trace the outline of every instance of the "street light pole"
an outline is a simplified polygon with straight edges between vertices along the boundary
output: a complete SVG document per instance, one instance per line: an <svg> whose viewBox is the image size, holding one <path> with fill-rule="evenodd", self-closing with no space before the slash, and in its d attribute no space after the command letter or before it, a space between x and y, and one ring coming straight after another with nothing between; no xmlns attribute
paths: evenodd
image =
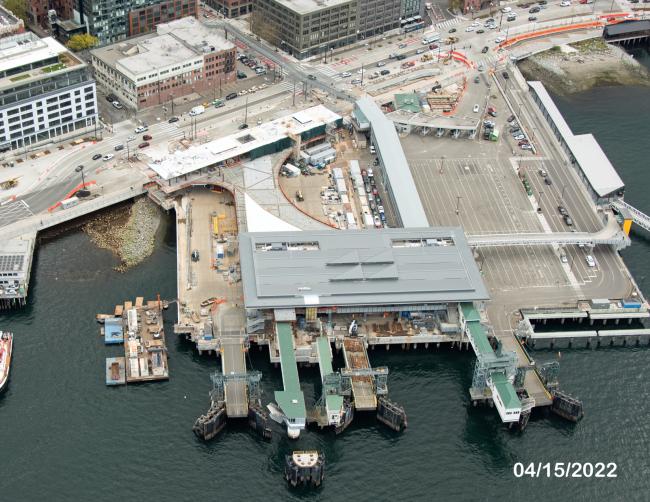
<svg viewBox="0 0 650 502"><path fill-rule="evenodd" d="M456 211L455 209L456 215L459 215L459 207L460 201L462 198L462 196L457 196Z"/></svg>

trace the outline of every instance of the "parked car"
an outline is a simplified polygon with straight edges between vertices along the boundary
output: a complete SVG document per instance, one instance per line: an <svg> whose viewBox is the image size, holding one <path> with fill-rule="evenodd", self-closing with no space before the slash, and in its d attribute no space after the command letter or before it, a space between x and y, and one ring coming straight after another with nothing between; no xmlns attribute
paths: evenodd
<svg viewBox="0 0 650 502"><path fill-rule="evenodd" d="M398 46L399 49L402 49L407 47L407 44L405 43L400 43Z"/></svg>
<svg viewBox="0 0 650 502"><path fill-rule="evenodd" d="M520 144L520 148L524 150L532 150L532 145L528 143L526 143L521 145Z"/></svg>
<svg viewBox="0 0 650 502"><path fill-rule="evenodd" d="M544 178L544 180L545 184L550 186L551 184L552 186L552 182L550 177L548 177Z"/></svg>
<svg viewBox="0 0 650 502"><path fill-rule="evenodd" d="M122 104L117 101L113 101L112 104L116 109L122 109L124 108Z"/></svg>
<svg viewBox="0 0 650 502"><path fill-rule="evenodd" d="M558 206L558 211L560 214L560 215L564 216L568 215L568 213L566 209L561 205Z"/></svg>
<svg viewBox="0 0 650 502"><path fill-rule="evenodd" d="M102 159L104 162L108 161L114 158L114 155L112 154L107 154L103 156Z"/></svg>
<svg viewBox="0 0 650 502"><path fill-rule="evenodd" d="M561 254L560 257L560 261L563 263L568 263L568 259L566 255L565 254Z"/></svg>
<svg viewBox="0 0 650 502"><path fill-rule="evenodd" d="M523 134L519 134L515 136L514 135L514 140L519 141L525 139L525 136Z"/></svg>
<svg viewBox="0 0 650 502"><path fill-rule="evenodd" d="M362 83L361 79L354 79L349 82L353 85L357 85Z"/></svg>
<svg viewBox="0 0 650 502"><path fill-rule="evenodd" d="M246 129L250 126L247 125L249 124L243 123L239 125L238 128L239 129L241 130Z"/></svg>
<svg viewBox="0 0 650 502"><path fill-rule="evenodd" d="M92 160L97 160L102 158L102 154L98 154L100 153L96 154L92 156Z"/></svg>
<svg viewBox="0 0 650 502"><path fill-rule="evenodd" d="M586 255L585 259L589 267L595 267L596 265L596 263L592 255Z"/></svg>
<svg viewBox="0 0 650 502"><path fill-rule="evenodd" d="M514 121L515 120L515 116L514 115L510 115L507 119L506 121L509 122L509 123Z"/></svg>
<svg viewBox="0 0 650 502"><path fill-rule="evenodd" d="M137 134L139 134L147 131L148 129L148 127L143 125L137 127L134 132Z"/></svg>
<svg viewBox="0 0 650 502"><path fill-rule="evenodd" d="M247 74L241 71L237 71L237 78L239 79L243 79L247 78Z"/></svg>
<svg viewBox="0 0 650 502"><path fill-rule="evenodd" d="M192 251L191 256L192 261L196 262L199 261L200 256L199 251L195 249L195 250Z"/></svg>
<svg viewBox="0 0 650 502"><path fill-rule="evenodd" d="M478 113L480 108L479 105L480 104L475 104L473 108L473 112L476 113Z"/></svg>
<svg viewBox="0 0 650 502"><path fill-rule="evenodd" d="M230 100L234 99L238 97L237 93L233 93L235 92L228 94L225 98L226 100Z"/></svg>
<svg viewBox="0 0 650 502"><path fill-rule="evenodd" d="M568 215L564 215L564 221L567 226L573 226L573 222L570 216L567 214Z"/></svg>
<svg viewBox="0 0 650 502"><path fill-rule="evenodd" d="M480 29L476 30L477 35L478 34L481 34L485 33L485 30L481 29Z"/></svg>
<svg viewBox="0 0 650 502"><path fill-rule="evenodd" d="M114 147L115 152L116 151L120 151L124 149L124 145L123 144L119 144Z"/></svg>
<svg viewBox="0 0 650 502"><path fill-rule="evenodd" d="M138 145L138 148L145 148L150 146L150 143L148 142L143 142Z"/></svg>
<svg viewBox="0 0 650 502"><path fill-rule="evenodd" d="M381 70L380 74L382 75L386 75L390 74L390 70L386 69L382 70Z"/></svg>
<svg viewBox="0 0 650 502"><path fill-rule="evenodd" d="M508 78L509 80L509 74L505 71L502 72L502 77L507 80Z"/></svg>
<svg viewBox="0 0 650 502"><path fill-rule="evenodd" d="M347 78L351 76L351 73L349 72L342 72L340 75L341 78Z"/></svg>
<svg viewBox="0 0 650 502"><path fill-rule="evenodd" d="M537 17L533 15L532 15L528 17L528 21L533 22L537 20Z"/></svg>
<svg viewBox="0 0 650 502"><path fill-rule="evenodd" d="M383 61L378 61L376 65L377 67L381 67L385 66L386 63Z"/></svg>
<svg viewBox="0 0 650 502"><path fill-rule="evenodd" d="M530 8L528 12L531 14L537 13L540 12L540 8L537 6Z"/></svg>
<svg viewBox="0 0 650 502"><path fill-rule="evenodd" d="M144 141L148 141L152 140L152 136L148 134L144 134L142 138Z"/></svg>
<svg viewBox="0 0 650 502"><path fill-rule="evenodd" d="M179 121L179 118L175 116L171 117L168 121L168 123L174 123Z"/></svg>
<svg viewBox="0 0 650 502"><path fill-rule="evenodd" d="M477 76L475 76L474 80L475 81L473 82L478 84L480 82L480 78L477 74Z"/></svg>

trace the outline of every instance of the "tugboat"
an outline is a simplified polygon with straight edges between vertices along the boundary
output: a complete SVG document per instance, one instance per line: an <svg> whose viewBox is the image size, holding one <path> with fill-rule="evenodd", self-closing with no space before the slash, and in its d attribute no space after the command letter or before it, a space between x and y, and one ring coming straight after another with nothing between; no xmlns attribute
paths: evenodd
<svg viewBox="0 0 650 502"><path fill-rule="evenodd" d="M4 389L8 380L10 368L13 340L13 335L12 333L0 331L0 392Z"/></svg>
<svg viewBox="0 0 650 502"><path fill-rule="evenodd" d="M295 451L290 455L286 455L285 460L285 471L284 476L286 481L294 487L300 485L316 487L320 486L324 478L324 471L325 459L323 454L317 451Z"/></svg>

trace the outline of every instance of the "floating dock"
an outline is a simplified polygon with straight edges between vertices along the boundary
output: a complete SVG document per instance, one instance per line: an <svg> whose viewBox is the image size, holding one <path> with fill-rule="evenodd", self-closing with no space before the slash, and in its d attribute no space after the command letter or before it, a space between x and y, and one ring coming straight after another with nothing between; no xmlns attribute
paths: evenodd
<svg viewBox="0 0 650 502"><path fill-rule="evenodd" d="M162 313L163 305L160 300L150 301L145 305L142 297L137 297L134 305L129 300L122 306L115 306L115 317L105 317L102 330L106 344L123 344L125 357L106 358L106 385L115 385L169 379L169 373L167 351L164 334Z"/></svg>

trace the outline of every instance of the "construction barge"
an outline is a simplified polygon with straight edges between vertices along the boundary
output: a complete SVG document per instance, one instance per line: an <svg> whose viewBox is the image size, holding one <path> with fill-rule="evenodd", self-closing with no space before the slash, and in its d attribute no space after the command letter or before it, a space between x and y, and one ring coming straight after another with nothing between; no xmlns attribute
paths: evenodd
<svg viewBox="0 0 650 502"><path fill-rule="evenodd" d="M134 305L131 301L127 301L122 305L117 305L113 315L97 314L97 320L103 323L101 330L106 345L122 345L124 350L124 356L106 358L106 385L110 386L169 379L168 355L165 339L162 313L165 306L160 300L148 301L145 305L143 297L137 297Z"/></svg>

